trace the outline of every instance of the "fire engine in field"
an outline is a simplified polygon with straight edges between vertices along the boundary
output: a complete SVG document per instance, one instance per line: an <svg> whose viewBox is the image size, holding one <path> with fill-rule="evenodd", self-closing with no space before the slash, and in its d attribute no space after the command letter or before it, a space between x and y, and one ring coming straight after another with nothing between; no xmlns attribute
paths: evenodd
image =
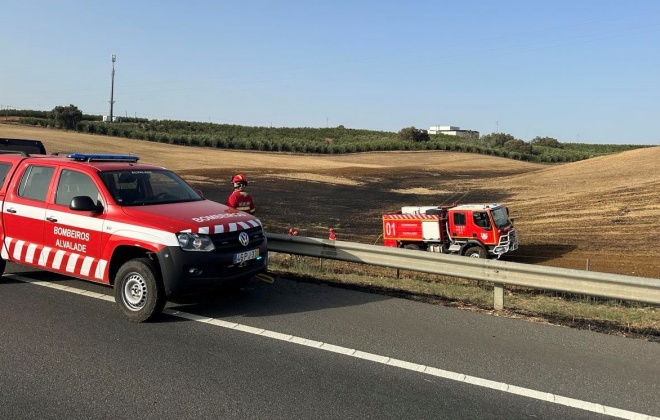
<svg viewBox="0 0 660 420"><path fill-rule="evenodd" d="M387 246L443 253L450 253L477 258L497 258L518 248L518 236L506 206L494 203L492 204L473 204L442 206L404 206L399 212L383 214L383 245Z"/></svg>

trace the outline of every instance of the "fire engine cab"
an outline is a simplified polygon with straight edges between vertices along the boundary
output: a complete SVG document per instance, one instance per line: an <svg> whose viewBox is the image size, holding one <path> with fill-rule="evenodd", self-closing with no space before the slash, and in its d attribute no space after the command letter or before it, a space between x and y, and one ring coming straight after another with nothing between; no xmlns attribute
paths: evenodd
<svg viewBox="0 0 660 420"><path fill-rule="evenodd" d="M502 254L518 249L518 238L507 208L500 204L473 204L442 206L404 206L399 212L383 214L383 245L387 246L443 253L452 253L477 258L499 258Z"/></svg>
<svg viewBox="0 0 660 420"><path fill-rule="evenodd" d="M139 163L137 156L83 153L64 155L31 154L19 151L0 153L0 234L1 242L0 275L4 270L6 261L22 264L112 286L115 290L115 300L122 313L131 321L140 322L148 320L162 311L168 297L213 288L239 288L252 277L265 272L268 262L267 239L260 220L251 215L206 199L178 175L162 167Z"/></svg>

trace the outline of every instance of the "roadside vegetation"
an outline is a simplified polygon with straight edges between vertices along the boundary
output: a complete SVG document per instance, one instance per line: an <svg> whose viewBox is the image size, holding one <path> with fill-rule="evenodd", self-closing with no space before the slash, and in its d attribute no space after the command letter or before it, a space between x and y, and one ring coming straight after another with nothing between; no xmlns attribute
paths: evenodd
<svg viewBox="0 0 660 420"><path fill-rule="evenodd" d="M610 334L644 339L660 343L660 308L652 305L550 291L508 286L505 290L504 311L493 310L493 283L433 275L411 271L377 267L367 265L283 254L273 253L270 259L270 272L300 281L319 282L335 286L372 292L434 304L439 304L508 317L517 318Z"/></svg>
<svg viewBox="0 0 660 420"><path fill-rule="evenodd" d="M427 131L413 127L402 128L399 132L378 131L346 128L342 126L323 128L296 128L254 127L225 124L121 117L114 123L103 122L102 116L84 114L73 105L57 107L50 111L3 110L4 118L14 117L19 124L76 131L81 133L103 135L141 140L152 142L208 148L313 154L340 154L379 151L424 150L441 150L489 155L531 162L556 163L572 162L649 146L596 144L563 143L554 138L538 136L527 142L505 133L493 133L480 136L460 137L449 135L430 135Z"/></svg>

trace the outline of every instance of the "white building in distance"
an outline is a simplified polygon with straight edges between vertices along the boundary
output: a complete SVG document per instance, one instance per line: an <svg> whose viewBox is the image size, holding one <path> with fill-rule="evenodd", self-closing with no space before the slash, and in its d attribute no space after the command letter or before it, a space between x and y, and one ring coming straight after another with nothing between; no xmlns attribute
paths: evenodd
<svg viewBox="0 0 660 420"><path fill-rule="evenodd" d="M472 130L463 130L459 128L461 127L455 126L431 126L428 132L430 134L438 134L451 135L459 137L474 137L479 138L479 132Z"/></svg>

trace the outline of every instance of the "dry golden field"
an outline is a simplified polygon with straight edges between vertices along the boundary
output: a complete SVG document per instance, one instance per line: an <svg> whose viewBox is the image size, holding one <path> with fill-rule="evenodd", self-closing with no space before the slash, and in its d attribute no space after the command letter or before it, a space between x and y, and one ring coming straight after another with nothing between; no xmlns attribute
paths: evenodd
<svg viewBox="0 0 660 420"><path fill-rule="evenodd" d="M521 247L507 260L640 276L660 278L660 248L655 242L660 236L660 147L646 148L569 164L553 165L535 164L476 154L444 152L382 152L347 155L318 156L232 151L196 148L4 124L0 124L0 136L43 140L49 152L85 152L130 153L140 156L142 162L157 164L175 170L203 191L208 198L223 202L230 191L229 178L236 172L244 172L250 181L249 190L255 197L258 215L269 231L283 233L293 226L306 236L326 237L328 228L335 227L339 239L368 243L380 243L381 213L395 210L404 205L434 205L476 202L501 202L508 205L520 233Z"/></svg>

